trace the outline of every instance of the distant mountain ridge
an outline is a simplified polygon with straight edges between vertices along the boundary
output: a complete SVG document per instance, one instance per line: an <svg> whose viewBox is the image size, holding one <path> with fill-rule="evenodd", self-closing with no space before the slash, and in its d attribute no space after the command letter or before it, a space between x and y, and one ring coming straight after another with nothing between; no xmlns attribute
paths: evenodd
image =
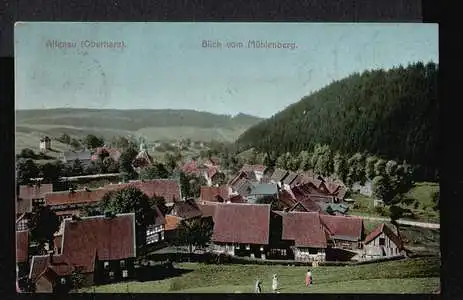
<svg viewBox="0 0 463 300"><path fill-rule="evenodd" d="M232 142L248 128L258 123L264 119L241 113L235 116L214 114L214 113L191 110L161 109L132 109L128 110L116 109L55 108L55 109L16 110L16 137L20 142L22 148L30 144L34 145L37 138L42 135L60 136L63 132L76 136L83 136L89 134L94 134L108 138L115 136L143 136L150 140L173 140L187 138L204 141L214 140ZM31 137L34 142L27 142Z"/></svg>

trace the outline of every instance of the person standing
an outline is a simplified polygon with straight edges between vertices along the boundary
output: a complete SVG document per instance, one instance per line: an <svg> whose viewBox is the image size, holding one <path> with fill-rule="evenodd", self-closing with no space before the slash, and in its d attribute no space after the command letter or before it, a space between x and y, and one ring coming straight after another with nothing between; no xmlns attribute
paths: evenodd
<svg viewBox="0 0 463 300"><path fill-rule="evenodd" d="M255 293L261 293L262 289L261 288L261 281L259 280L256 281L255 289Z"/></svg>
<svg viewBox="0 0 463 300"><path fill-rule="evenodd" d="M275 274L273 275L272 288L273 292L277 292L278 288L278 279L277 274Z"/></svg>
<svg viewBox="0 0 463 300"><path fill-rule="evenodd" d="M306 286L309 287L312 283L312 274L310 269L308 269L305 280Z"/></svg>

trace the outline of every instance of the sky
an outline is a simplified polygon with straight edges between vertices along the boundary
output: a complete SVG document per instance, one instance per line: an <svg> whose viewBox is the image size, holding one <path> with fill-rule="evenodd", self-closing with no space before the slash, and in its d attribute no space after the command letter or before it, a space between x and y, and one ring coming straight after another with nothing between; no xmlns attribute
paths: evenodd
<svg viewBox="0 0 463 300"><path fill-rule="evenodd" d="M15 25L15 61L16 109L83 108L134 109L192 109L230 115L243 113L264 117L268 117L334 81L356 72L380 68L387 69L420 61L425 63L432 61L438 63L438 24L402 23L189 23L90 23L22 22ZM280 43L286 48L257 48L258 44L249 41ZM203 41L220 41L220 47L207 47ZM96 42L113 42L113 47L96 47ZM74 47L58 47L65 42Z"/></svg>

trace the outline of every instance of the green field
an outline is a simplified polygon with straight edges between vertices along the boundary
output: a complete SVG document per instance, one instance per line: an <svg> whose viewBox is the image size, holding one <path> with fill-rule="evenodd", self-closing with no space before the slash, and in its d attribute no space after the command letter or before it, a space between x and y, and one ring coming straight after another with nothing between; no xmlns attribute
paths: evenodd
<svg viewBox="0 0 463 300"><path fill-rule="evenodd" d="M94 287L81 289L79 292L137 293L161 292L202 293L244 293L253 292L255 280L261 279L263 283L262 287L264 293L271 292L271 279L274 273L278 274L280 287L280 293L414 293L432 293L440 289L440 260L436 257L428 257L354 266L327 266L312 268L314 280L314 285L309 288L305 288L304 281L306 267L262 265L211 265L195 263L186 263L176 264L176 268L189 271L180 276L159 280L140 282L136 281L98 286Z"/></svg>
<svg viewBox="0 0 463 300"><path fill-rule="evenodd" d="M432 197L433 193L439 190L439 186L438 183L428 182L418 182L405 196L405 202L402 206L411 210L413 214L413 218L403 218L406 219L410 219L418 221L433 222L438 223L440 219L439 212L433 209ZM382 215L376 211L373 205L373 198L356 193L355 193L350 197L355 200L355 204L350 207L349 213L353 215L379 217L387 217L387 214Z"/></svg>

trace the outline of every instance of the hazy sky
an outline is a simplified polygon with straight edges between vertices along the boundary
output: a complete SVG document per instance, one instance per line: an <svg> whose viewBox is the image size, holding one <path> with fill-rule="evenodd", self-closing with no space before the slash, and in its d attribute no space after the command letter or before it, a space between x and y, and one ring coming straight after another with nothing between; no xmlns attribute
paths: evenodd
<svg viewBox="0 0 463 300"><path fill-rule="evenodd" d="M22 23L15 26L16 92L16 109L27 109L67 107L86 108L104 108L193 109L224 114L235 114L240 112L267 117L335 80L340 79L352 73L377 68L389 68L418 61L438 61L438 24L417 24L340 23L336 24L318 23L78 23ZM267 49L247 48L249 40L296 43L297 49ZM87 48L81 41L118 41L124 43L125 48ZM51 41L63 41L76 42L76 48L53 48L46 45ZM218 40L222 42L222 48L202 48L202 40ZM243 48L227 48L226 42L243 42Z"/></svg>

